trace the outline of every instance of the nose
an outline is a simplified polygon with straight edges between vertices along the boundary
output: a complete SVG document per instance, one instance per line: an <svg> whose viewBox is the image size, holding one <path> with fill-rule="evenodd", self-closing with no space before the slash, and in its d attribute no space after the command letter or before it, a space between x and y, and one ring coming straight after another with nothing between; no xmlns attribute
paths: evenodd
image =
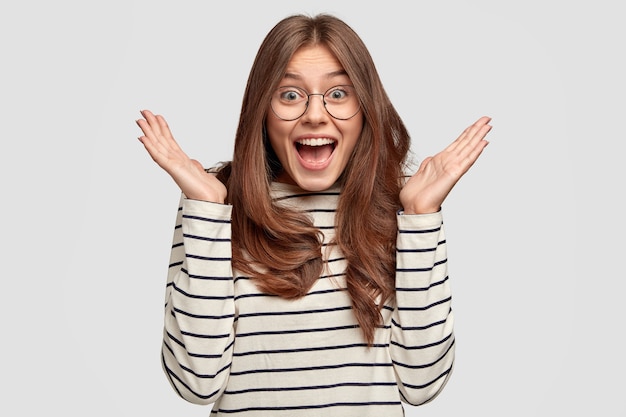
<svg viewBox="0 0 626 417"><path fill-rule="evenodd" d="M309 94L308 105L303 116L302 115L303 122L306 122L314 124L318 124L324 122L329 116L325 108L324 101L324 95L320 93L321 94ZM319 99L316 98L312 96L319 96Z"/></svg>

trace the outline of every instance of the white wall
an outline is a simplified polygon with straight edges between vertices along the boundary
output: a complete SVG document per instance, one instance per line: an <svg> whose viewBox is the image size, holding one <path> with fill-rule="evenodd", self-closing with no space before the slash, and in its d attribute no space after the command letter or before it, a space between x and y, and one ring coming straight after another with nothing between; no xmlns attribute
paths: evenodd
<svg viewBox="0 0 626 417"><path fill-rule="evenodd" d="M444 206L457 325L457 366L451 381L437 400L417 409L407 409L407 416L479 415L484 416L625 416L621 377L626 370L622 294L624 286L623 156L625 101L624 27L618 1L435 2L299 1L56 1L4 2L0 9L0 135L0 179L4 196L0 214L3 221L1 332L3 395L1 415L208 416L209 408L190 405L174 395L161 370L159 359L165 274L178 193L174 183L152 162L136 138L140 133L134 122L143 107L165 115L184 150L207 165L230 158L242 91L256 50L268 30L287 14L331 12L348 21L370 47L387 90L413 135L415 153L420 158L439 151L482 114L493 116L490 144L479 161L459 183Z"/></svg>

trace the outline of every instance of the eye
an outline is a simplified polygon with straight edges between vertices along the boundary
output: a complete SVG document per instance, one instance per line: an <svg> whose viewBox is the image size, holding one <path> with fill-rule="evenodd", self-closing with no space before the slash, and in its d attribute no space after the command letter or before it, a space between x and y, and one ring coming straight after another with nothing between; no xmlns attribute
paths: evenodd
<svg viewBox="0 0 626 417"><path fill-rule="evenodd" d="M325 95L326 100L334 102L339 102L347 100L353 94L349 86L336 86L329 89Z"/></svg>
<svg viewBox="0 0 626 417"><path fill-rule="evenodd" d="M296 92L292 91L285 91L287 92L283 92L281 96L283 100L292 101L297 100L298 96Z"/></svg>
<svg viewBox="0 0 626 417"><path fill-rule="evenodd" d="M281 102L290 103L297 103L305 100L307 96L304 92L299 89L295 87L280 87L277 91L276 95L280 100Z"/></svg>

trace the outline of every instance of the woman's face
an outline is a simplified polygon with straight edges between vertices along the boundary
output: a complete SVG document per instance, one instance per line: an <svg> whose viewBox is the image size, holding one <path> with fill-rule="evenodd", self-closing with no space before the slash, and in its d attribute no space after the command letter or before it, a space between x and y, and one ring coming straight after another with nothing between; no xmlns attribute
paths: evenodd
<svg viewBox="0 0 626 417"><path fill-rule="evenodd" d="M343 172L361 134L363 123L363 116L360 110L353 116L345 120L334 119L326 110L321 96L333 86L352 86L351 81L338 61L328 48L322 45L303 47L296 51L288 65L285 76L280 84L281 87L295 87L299 89L283 89L279 95L290 105L290 101L299 101L303 96L296 93L320 94L310 96L308 106L305 113L295 120L287 121L279 118L276 113L278 104L268 108L266 121L267 133L272 147L284 170L277 176L277 181L294 184L307 191L321 191L330 188ZM343 100L346 96L346 90L329 91L328 104L332 99ZM277 103L277 93L271 101ZM298 116L285 117L283 112L282 118L290 118ZM354 94L353 99L358 100Z"/></svg>

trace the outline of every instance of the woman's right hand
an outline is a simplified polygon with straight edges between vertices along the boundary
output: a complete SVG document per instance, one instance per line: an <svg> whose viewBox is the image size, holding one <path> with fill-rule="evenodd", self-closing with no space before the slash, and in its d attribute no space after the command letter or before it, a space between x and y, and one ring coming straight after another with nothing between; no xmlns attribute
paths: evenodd
<svg viewBox="0 0 626 417"><path fill-rule="evenodd" d="M155 115L147 109L140 112L144 118L136 121L144 135L138 138L142 143L154 161L171 176L187 198L191 199L207 201L223 204L226 198L227 192L226 188L214 175L207 173L199 162L188 157L182 150L175 140L165 119L160 115Z"/></svg>

